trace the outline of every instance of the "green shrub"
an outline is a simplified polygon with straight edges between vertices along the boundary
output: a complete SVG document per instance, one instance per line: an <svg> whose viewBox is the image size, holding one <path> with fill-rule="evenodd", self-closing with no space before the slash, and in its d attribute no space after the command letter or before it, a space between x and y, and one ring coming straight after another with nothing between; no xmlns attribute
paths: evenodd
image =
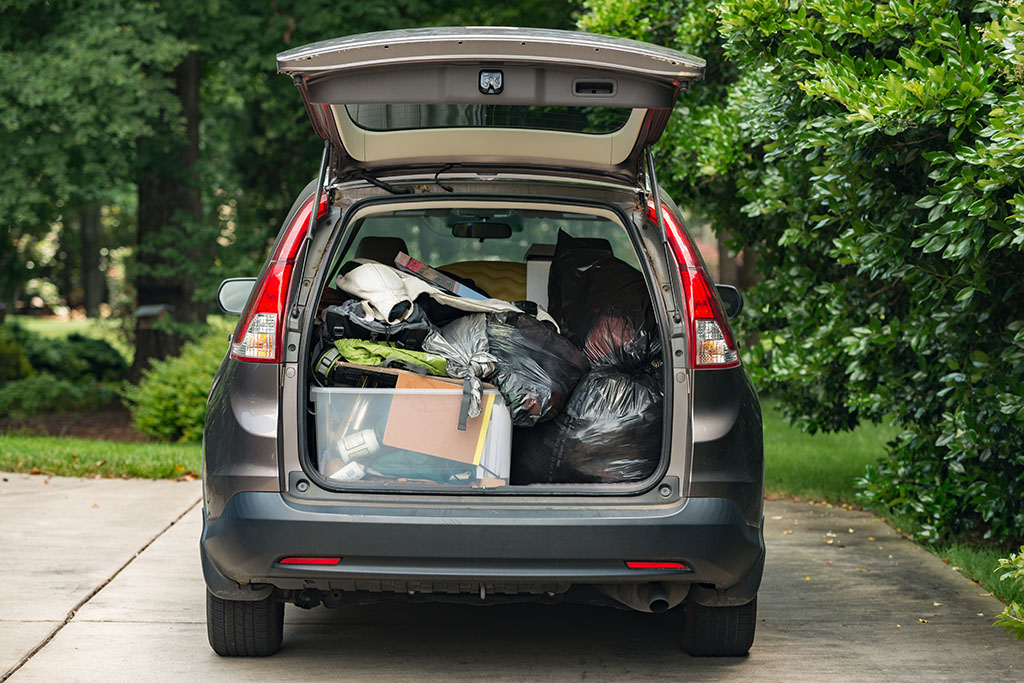
<svg viewBox="0 0 1024 683"><path fill-rule="evenodd" d="M113 385L94 381L76 382L46 373L40 373L27 378L11 381L0 387L0 414L16 418L23 418L37 414L55 412L68 412L86 409L94 409L110 404L118 395Z"/></svg>
<svg viewBox="0 0 1024 683"><path fill-rule="evenodd" d="M71 333L65 340L67 352L85 363L87 375L100 381L117 381L124 378L128 370L128 365L124 357L107 341L86 336L76 333Z"/></svg>
<svg viewBox="0 0 1024 683"><path fill-rule="evenodd" d="M89 380L116 381L123 379L128 368L125 358L107 341L73 333L65 337L44 337L22 326L12 326L7 328L20 344L30 364L36 371L75 381Z"/></svg>
<svg viewBox="0 0 1024 683"><path fill-rule="evenodd" d="M1013 634L1018 641L1024 641L1024 606L1013 600L995 620L995 624L1007 632ZM1024 546L1020 546L1020 552L999 560L1000 567L996 571L1002 571L1000 581L1012 581L1024 588Z"/></svg>
<svg viewBox="0 0 1024 683"><path fill-rule="evenodd" d="M129 387L123 394L137 428L144 433L164 441L201 441L207 400L213 377L227 350L226 327L218 326L198 341L185 345L180 356L153 362L137 386Z"/></svg>
<svg viewBox="0 0 1024 683"><path fill-rule="evenodd" d="M659 150L671 156L661 177L679 199L756 256L763 280L749 292L740 331L757 332L763 343L746 351L747 366L760 389L770 388L788 417L810 431L848 429L864 420L891 421L900 429L885 459L862 481L866 502L914 517L925 540L964 537L1016 543L1024 536L1024 234L1024 4L1016 0L949 0L877 2L873 0L587 0L584 24L588 29L658 39L709 58L707 80L686 93Z"/></svg>
<svg viewBox="0 0 1024 683"><path fill-rule="evenodd" d="M0 329L0 386L12 380L17 380L33 374L34 370L14 328L3 325Z"/></svg>

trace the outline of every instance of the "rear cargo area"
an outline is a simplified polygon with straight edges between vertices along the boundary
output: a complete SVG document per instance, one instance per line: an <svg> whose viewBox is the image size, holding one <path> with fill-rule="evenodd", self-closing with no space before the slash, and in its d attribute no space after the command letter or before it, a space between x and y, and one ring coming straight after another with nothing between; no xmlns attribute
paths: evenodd
<svg viewBox="0 0 1024 683"><path fill-rule="evenodd" d="M508 201L413 202L365 207L337 229L321 290L314 294L315 315L309 335L308 402L308 464L326 488L446 492L497 491L554 484L638 484L654 476L663 460L665 366L662 338L648 280L639 263L637 241L618 214L610 210Z"/></svg>

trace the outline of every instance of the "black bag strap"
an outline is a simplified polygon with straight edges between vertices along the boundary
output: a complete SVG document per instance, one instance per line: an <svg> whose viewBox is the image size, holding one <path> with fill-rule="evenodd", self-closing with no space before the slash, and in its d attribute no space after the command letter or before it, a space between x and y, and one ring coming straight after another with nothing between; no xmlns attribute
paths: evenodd
<svg viewBox="0 0 1024 683"><path fill-rule="evenodd" d="M466 431L467 428L468 414L472 396L472 385L469 377L464 379L462 396L458 421L458 431Z"/></svg>
<svg viewBox="0 0 1024 683"><path fill-rule="evenodd" d="M396 357L387 357L382 364L383 367L410 371L420 375L428 375L429 370L426 366L417 364L402 358Z"/></svg>

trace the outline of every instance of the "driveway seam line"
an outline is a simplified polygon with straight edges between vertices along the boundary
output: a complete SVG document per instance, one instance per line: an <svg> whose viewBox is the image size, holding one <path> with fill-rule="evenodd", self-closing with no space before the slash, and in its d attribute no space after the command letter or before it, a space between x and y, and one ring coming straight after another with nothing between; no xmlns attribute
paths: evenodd
<svg viewBox="0 0 1024 683"><path fill-rule="evenodd" d="M99 585L94 588L85 596L68 612L63 621L59 622L42 641L37 644L24 655L9 669L0 676L0 683L4 683L29 661L34 656L53 640L53 639L66 625L72 621L79 610L108 585L143 552L197 506L202 500L201 496L195 500L181 513L150 539Z"/></svg>

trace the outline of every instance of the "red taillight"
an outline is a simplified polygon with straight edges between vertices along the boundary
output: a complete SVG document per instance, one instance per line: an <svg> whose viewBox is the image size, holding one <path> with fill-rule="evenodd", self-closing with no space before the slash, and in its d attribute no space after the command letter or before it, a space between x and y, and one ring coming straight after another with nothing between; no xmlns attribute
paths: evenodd
<svg viewBox="0 0 1024 683"><path fill-rule="evenodd" d="M285 557L277 563L281 565L304 565L309 566L313 565L322 566L333 566L340 563L341 558L333 557Z"/></svg>
<svg viewBox="0 0 1024 683"><path fill-rule="evenodd" d="M690 365L695 368L727 368L739 365L739 357L731 329L721 307L713 286L702 265L695 246L687 233L674 217L667 205L662 203L662 212L667 239L678 264L690 341ZM653 205L649 205L649 219L656 224L657 220Z"/></svg>
<svg viewBox="0 0 1024 683"><path fill-rule="evenodd" d="M256 285L255 295L250 299L249 305L242 314L232 338L230 357L238 360L258 362L279 362L282 356L281 348L288 291L295 259L308 230L313 201L311 196L295 214L272 255L264 275ZM327 212L327 197L321 197L318 214L318 219Z"/></svg>
<svg viewBox="0 0 1024 683"><path fill-rule="evenodd" d="M688 570L684 564L677 562L651 561L627 561L626 565L629 569L650 570Z"/></svg>

